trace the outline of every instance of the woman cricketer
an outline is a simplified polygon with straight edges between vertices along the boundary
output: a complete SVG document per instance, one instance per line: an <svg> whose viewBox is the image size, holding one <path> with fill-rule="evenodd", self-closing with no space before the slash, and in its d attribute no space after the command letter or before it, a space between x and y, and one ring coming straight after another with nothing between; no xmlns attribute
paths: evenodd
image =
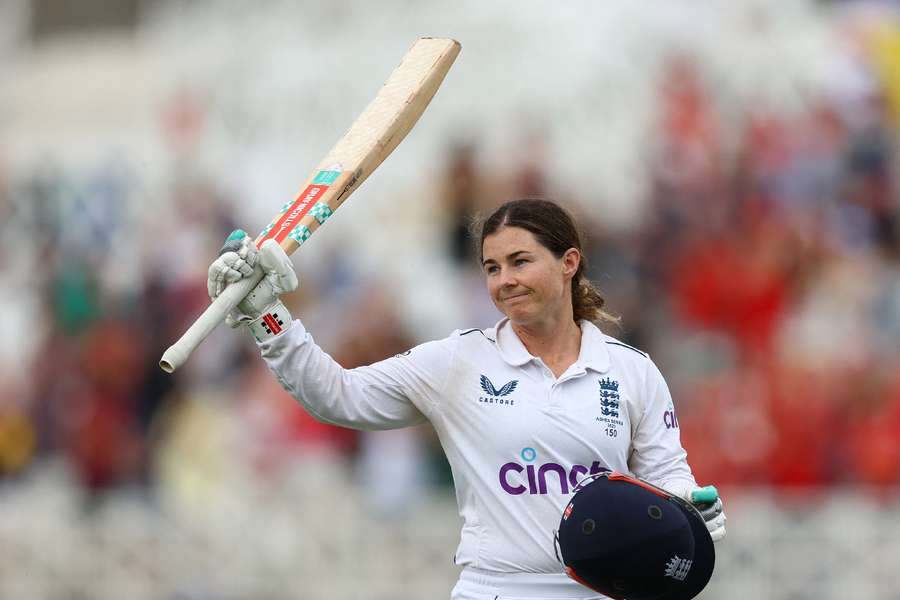
<svg viewBox="0 0 900 600"><path fill-rule="evenodd" d="M604 299L584 276L585 266L580 237L570 214L548 199L522 199L504 203L483 224L480 234L481 265L491 300L505 317L492 328L457 330L444 339L424 343L401 355L355 369L344 369L319 347L299 320L293 320L278 296L299 286L292 264L279 245L269 239L258 251L249 237L233 234L209 270L208 292L214 299L226 286L250 274L258 263L266 276L229 319L231 326L247 325L255 337L262 356L283 387L315 418L334 425L367 430L392 429L431 421L451 467L463 528L454 561L463 568L451 600L520 598L591 599L603 597L567 577L554 551L554 533L562 511L582 477L608 470L630 474L689 500L697 487L682 447L672 399L660 371L645 353L602 333L596 324L612 319L603 309ZM725 516L719 500L706 525L715 541L725 536Z"/></svg>

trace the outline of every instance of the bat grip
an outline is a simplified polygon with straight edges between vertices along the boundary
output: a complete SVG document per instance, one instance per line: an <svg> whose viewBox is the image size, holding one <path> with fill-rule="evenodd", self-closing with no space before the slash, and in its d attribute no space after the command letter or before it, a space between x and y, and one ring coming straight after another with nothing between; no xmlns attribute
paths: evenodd
<svg viewBox="0 0 900 600"><path fill-rule="evenodd" d="M177 341L164 352L159 363L161 369L168 373L172 373L182 365L196 348L237 305L240 301L244 299L261 280L263 276L263 272L258 266L250 276L228 286L206 309Z"/></svg>

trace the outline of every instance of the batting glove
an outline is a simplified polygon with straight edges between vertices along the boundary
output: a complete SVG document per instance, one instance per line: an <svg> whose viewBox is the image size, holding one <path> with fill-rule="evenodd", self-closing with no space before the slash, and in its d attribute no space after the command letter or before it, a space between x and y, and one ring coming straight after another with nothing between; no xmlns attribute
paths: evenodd
<svg viewBox="0 0 900 600"><path fill-rule="evenodd" d="M704 520L712 538L713 542L717 542L725 537L726 533L725 525L726 518L722 501L718 494L717 489L713 486L701 487L690 489L686 495L686 499L697 508Z"/></svg>
<svg viewBox="0 0 900 600"><path fill-rule="evenodd" d="M211 300L217 298L228 285L251 275L258 258L258 250L255 244L248 234L239 229L232 232L228 237L219 253L218 258L209 266L207 283L208 293Z"/></svg>
<svg viewBox="0 0 900 600"><path fill-rule="evenodd" d="M239 303L234 311L225 318L231 328L246 323L259 341L278 334L291 325L291 316L280 300L279 295L296 290L299 286L299 281L289 257L275 240L266 240L259 249L248 235L242 230L236 230L227 238L219 256L209 267L207 287L210 298L215 299L229 285L249 276L257 269L263 270L263 280Z"/></svg>

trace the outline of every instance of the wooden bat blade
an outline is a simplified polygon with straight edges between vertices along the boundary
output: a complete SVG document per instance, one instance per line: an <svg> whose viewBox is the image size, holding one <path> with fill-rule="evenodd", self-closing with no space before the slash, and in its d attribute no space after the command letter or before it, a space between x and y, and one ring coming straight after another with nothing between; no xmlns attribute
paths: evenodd
<svg viewBox="0 0 900 600"><path fill-rule="evenodd" d="M297 197L283 206L278 214L256 238L257 245L268 239L274 239L290 254L306 241L386 158L407 135L429 104L460 51L460 44L454 40L441 38L420 38L406 54L378 93L345 134L318 165ZM159 367L170 374L184 363L192 352L262 278L258 268L253 276L228 287L162 356Z"/></svg>
<svg viewBox="0 0 900 600"><path fill-rule="evenodd" d="M280 212L256 239L257 246L267 239L274 239L291 255L384 160L405 137L418 120L433 97L459 52L461 46L453 39L421 38L412 47L375 97L336 145L331 149L312 174L303 189L293 202L285 204Z"/></svg>

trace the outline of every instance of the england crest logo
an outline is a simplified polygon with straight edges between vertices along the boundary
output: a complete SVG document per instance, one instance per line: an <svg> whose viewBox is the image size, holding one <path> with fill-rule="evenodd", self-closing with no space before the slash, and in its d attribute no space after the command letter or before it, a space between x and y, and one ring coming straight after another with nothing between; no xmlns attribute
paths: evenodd
<svg viewBox="0 0 900 600"><path fill-rule="evenodd" d="M603 416L615 418L619 418L619 383L609 378L599 380L600 394L601 412Z"/></svg>

